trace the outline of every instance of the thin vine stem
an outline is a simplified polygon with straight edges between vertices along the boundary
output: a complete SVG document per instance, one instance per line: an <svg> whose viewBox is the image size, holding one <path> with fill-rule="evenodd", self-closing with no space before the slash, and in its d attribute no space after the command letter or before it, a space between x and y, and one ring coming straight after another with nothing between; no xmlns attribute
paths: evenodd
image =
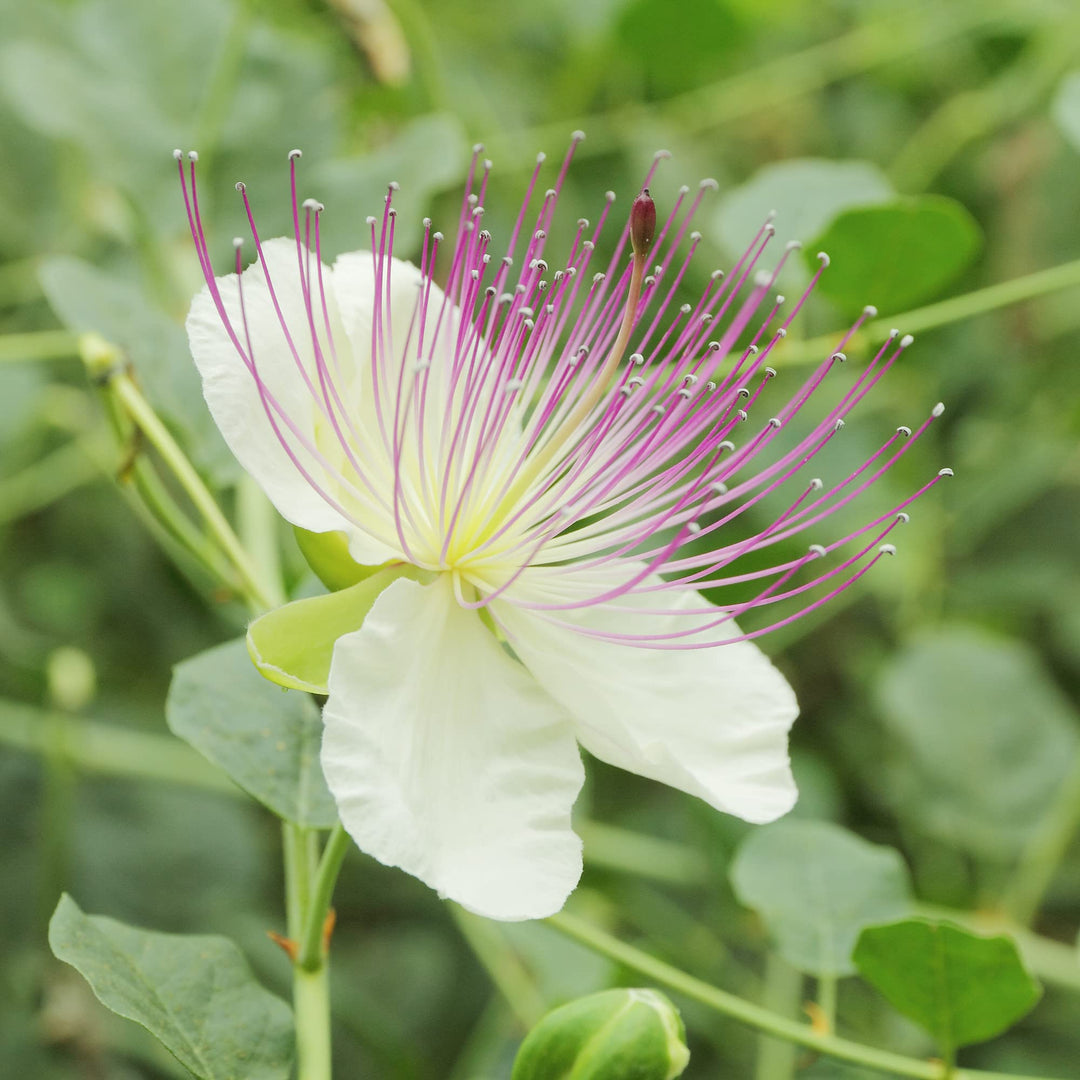
<svg viewBox="0 0 1080 1080"><path fill-rule="evenodd" d="M313 971L325 962L324 930L338 876L351 840L342 823L338 821L331 831L318 864L303 925L298 941L299 949L297 964L306 971Z"/></svg>
<svg viewBox="0 0 1080 1080"><path fill-rule="evenodd" d="M546 919L548 925L585 946L707 1007L760 1031L824 1055L894 1075L924 1080L1041 1080L1027 1075L959 1069L949 1072L943 1063L922 1060L871 1047L830 1034L819 1033L806 1024L791 1020L703 981L616 938L585 921L565 911Z"/></svg>

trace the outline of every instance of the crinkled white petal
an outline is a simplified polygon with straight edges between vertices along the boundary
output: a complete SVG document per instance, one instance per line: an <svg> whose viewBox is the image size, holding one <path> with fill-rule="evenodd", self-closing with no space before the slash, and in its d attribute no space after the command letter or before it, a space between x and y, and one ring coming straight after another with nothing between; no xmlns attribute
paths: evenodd
<svg viewBox="0 0 1080 1080"><path fill-rule="evenodd" d="M751 642L683 651L642 649L601 641L547 622L537 612L498 600L492 606L516 653L549 693L574 715L580 743L601 760L699 796L716 808L754 823L770 821L790 810L798 796L790 770L787 735L798 710L792 689L764 654ZM686 616L655 613L631 613L626 608L700 609L709 605L696 591L655 592L593 606L550 613L557 619L584 627L628 634L661 634L686 626ZM518 599L551 600L546 584L556 578L541 570L527 571L512 595ZM724 635L738 635L733 620L720 629ZM612 582L601 579L596 584L597 595Z"/></svg>
<svg viewBox="0 0 1080 1080"><path fill-rule="evenodd" d="M194 299L186 324L192 354L203 380L204 395L214 419L233 453L288 521L315 532L342 530L348 535L353 557L373 565L398 556L397 549L377 539L341 514L315 490L317 485L340 502L347 499L333 473L291 433L280 415L270 412L313 484L289 457L271 423L256 382L230 338L206 287ZM329 420L323 414L292 353L267 289L262 263L257 262L243 272L243 294L253 355L260 378L294 423L296 431L336 467L345 460ZM310 325L301 287L295 241L279 238L263 242L263 252L280 309L304 370L317 393L320 389ZM248 351L236 274L216 279L227 314L243 350ZM352 365L352 356L330 284L330 269L323 267L331 332L342 368ZM321 303L315 292L316 326L327 364L332 366ZM341 393L348 393L349 378L340 376L334 380ZM316 278L317 264L312 259L312 279ZM380 522L385 540L389 527Z"/></svg>
<svg viewBox="0 0 1080 1080"><path fill-rule="evenodd" d="M544 917L560 909L581 872L581 845L570 824L570 811L585 775L568 715L502 647L474 613L456 605L448 576L427 587L401 578L379 596L361 629L337 640L331 665L322 754L323 768L344 824L360 848L386 864L400 867L470 910L489 917L510 920Z"/></svg>

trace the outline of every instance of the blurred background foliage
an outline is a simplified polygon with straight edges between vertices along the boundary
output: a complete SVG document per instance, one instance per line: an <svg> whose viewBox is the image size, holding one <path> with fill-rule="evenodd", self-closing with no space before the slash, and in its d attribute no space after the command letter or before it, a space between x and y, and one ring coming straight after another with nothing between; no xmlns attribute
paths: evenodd
<svg viewBox="0 0 1080 1080"><path fill-rule="evenodd" d="M663 208L681 183L716 178L698 219L704 237L685 289L694 296L775 208L780 239L826 240L835 263L794 327L779 381L793 392L815 351L799 341L838 330L867 301L885 318L1080 258L1080 12L1071 0L819 0L552 0L520 6L486 0L37 0L0 0L0 1023L0 1073L54 1080L182 1076L146 1035L99 1009L79 977L49 956L43 927L63 887L86 909L164 930L228 933L241 943L265 983L287 997L289 965L264 934L282 925L276 822L167 739L162 709L173 664L242 630L245 611L140 517L126 482L138 445L117 449L70 332L94 329L124 348L138 380L232 513L258 512L204 411L181 322L199 280L170 154L174 146L200 149L210 247L223 268L244 220L233 182L246 180L264 236L288 230L286 151L303 146L303 192L324 200L326 255L359 247L388 180L399 180L398 253L415 252L424 214L451 233L472 144L481 139L494 162L485 225L505 237L538 149L557 160L575 127L588 133L567 181L559 236L601 209L608 188L627 206L657 148L671 150L654 189ZM1034 926L1047 997L1022 1025L963 1059L980 1067L1074 1076L1080 1056L1080 971L1073 948L1080 912L1078 688L1080 684L1080 273L1072 266L1028 301L927 330L866 402L823 466L840 479L898 423L917 424L939 398L949 409L865 502L857 520L896 503L945 464L958 475L919 502L896 539L901 552L836 602L764 641L798 691L803 713L793 735L801 818L835 822L904 854L919 902ZM468 1080L505 1076L524 1025L548 1006L612 983L619 971L543 926L462 922L418 882L353 853L339 887L333 975L336 1061L341 1077ZM750 829L680 794L593 763L579 818L588 862L575 909L676 964L795 1017L813 989L728 884L728 863ZM694 1057L687 1076L852 1078L871 1075L794 1052L684 1002ZM865 985L840 982L839 1026L856 1038L920 1055L932 1046ZM297 590L312 587L286 529L280 530L288 579ZM794 259L783 286L797 293L811 271Z"/></svg>

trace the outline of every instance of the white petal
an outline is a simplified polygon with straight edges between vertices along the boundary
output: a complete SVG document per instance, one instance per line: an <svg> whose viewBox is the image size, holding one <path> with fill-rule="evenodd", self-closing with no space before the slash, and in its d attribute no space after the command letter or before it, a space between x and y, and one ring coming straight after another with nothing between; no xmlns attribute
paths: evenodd
<svg viewBox="0 0 1080 1080"><path fill-rule="evenodd" d="M581 874L581 844L570 828L570 809L583 781L583 769L568 716L503 649L475 613L457 606L446 574L428 587L401 578L380 595L360 630L340 638L335 646L324 713L323 768L343 822L359 846L385 864L401 867L474 912L498 919L540 918L559 910Z"/></svg>
<svg viewBox="0 0 1080 1080"><path fill-rule="evenodd" d="M717 808L752 822L770 821L790 810L797 796L789 765L787 733L798 712L792 689L764 654L751 642L685 651L641 649L605 642L547 622L534 612L497 600L494 613L509 635L512 647L548 692L574 715L581 744L602 760L698 796ZM679 609L707 607L707 602L695 591L657 592L592 607L553 612L556 618L585 627L635 634L663 633L681 628L680 615L628 613L627 605ZM535 587L544 579L528 573L518 596ZM725 632L738 633L733 623L724 623Z"/></svg>
<svg viewBox="0 0 1080 1080"><path fill-rule="evenodd" d="M338 482L275 413L274 418L314 485L291 460L274 431L256 383L229 336L207 288L195 297L186 323L192 353L203 380L204 395L217 425L242 466L255 478L282 515L295 524L316 532L343 530L349 537L352 554L362 562L377 564L397 556L398 551L354 526L317 492L316 484L340 502L345 498ZM293 355L268 293L261 261L243 271L243 295L252 350L259 375L295 425L300 436L337 466L344 456ZM282 315L312 386L319 386L310 326L301 288L295 241L282 238L264 241L263 252ZM233 274L216 279L227 315L243 348L247 349L237 276ZM326 296L333 338L349 364L351 355L333 295ZM321 307L316 294L317 330L330 364ZM349 378L334 381L347 392ZM323 267L324 282L331 271Z"/></svg>

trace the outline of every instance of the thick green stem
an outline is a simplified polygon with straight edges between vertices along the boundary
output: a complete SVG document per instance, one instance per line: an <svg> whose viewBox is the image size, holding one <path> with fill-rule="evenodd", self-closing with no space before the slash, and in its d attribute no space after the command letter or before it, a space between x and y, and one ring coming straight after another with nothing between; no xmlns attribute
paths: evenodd
<svg viewBox="0 0 1080 1080"><path fill-rule="evenodd" d="M330 909L333 892L345 855L351 843L350 837L339 820L330 833L316 870L304 925L298 942L299 948L298 964L306 971L313 971L325 963L324 928Z"/></svg>
<svg viewBox="0 0 1080 1080"><path fill-rule="evenodd" d="M549 925L584 945L703 1005L761 1031L824 1055L891 1074L923 1080L1038 1080L1034 1077L972 1070L959 1070L949 1073L942 1063L925 1061L870 1047L830 1034L819 1033L807 1025L783 1017L696 978L632 946L626 944L575 916L562 912L546 920Z"/></svg>

